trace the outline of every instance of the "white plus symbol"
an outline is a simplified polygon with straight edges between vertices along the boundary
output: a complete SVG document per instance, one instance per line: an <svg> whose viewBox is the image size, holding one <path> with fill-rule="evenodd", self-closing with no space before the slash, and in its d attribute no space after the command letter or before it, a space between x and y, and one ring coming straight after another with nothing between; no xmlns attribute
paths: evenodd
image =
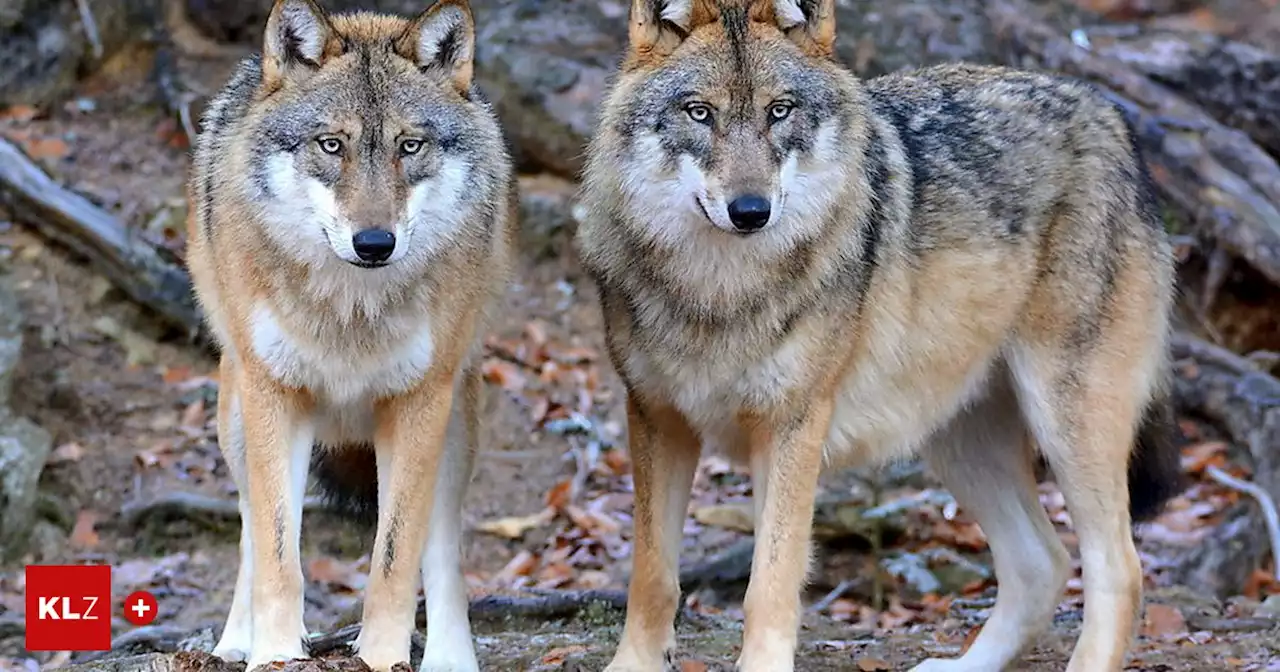
<svg viewBox="0 0 1280 672"><path fill-rule="evenodd" d="M139 599L135 605L130 608L138 615L139 618L145 617L144 616L150 608L142 599Z"/></svg>

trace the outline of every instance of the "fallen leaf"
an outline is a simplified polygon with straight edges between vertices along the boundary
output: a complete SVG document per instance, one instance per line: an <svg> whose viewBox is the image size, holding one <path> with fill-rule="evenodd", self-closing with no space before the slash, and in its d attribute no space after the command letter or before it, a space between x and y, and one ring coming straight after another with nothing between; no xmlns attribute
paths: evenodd
<svg viewBox="0 0 1280 672"><path fill-rule="evenodd" d="M203 399L197 399L185 408L180 418L179 427L188 432L198 435L203 434L206 422L205 419L205 405Z"/></svg>
<svg viewBox="0 0 1280 672"><path fill-rule="evenodd" d="M754 511L752 502L740 502L738 503L720 504L701 507L695 510L694 517L700 524L735 530L747 533L754 533Z"/></svg>
<svg viewBox="0 0 1280 672"><path fill-rule="evenodd" d="M537 565L537 557L526 549L522 549L494 576L495 581L501 583L511 583L517 578L530 575Z"/></svg>
<svg viewBox="0 0 1280 672"><path fill-rule="evenodd" d="M888 662L882 659L870 657L863 657L858 660L857 667L861 672L885 672L893 669Z"/></svg>
<svg viewBox="0 0 1280 672"><path fill-rule="evenodd" d="M1187 624L1181 611L1175 607L1163 604L1151 603L1146 606L1142 629L1142 635L1147 637L1162 638L1187 632Z"/></svg>
<svg viewBox="0 0 1280 672"><path fill-rule="evenodd" d="M621 476L628 472L629 465L629 461L625 453L620 450L609 450L603 453L603 462L614 475Z"/></svg>
<svg viewBox="0 0 1280 672"><path fill-rule="evenodd" d="M573 483L571 479L565 479L553 486L548 492L545 499L547 506L560 510L569 504L572 498Z"/></svg>
<svg viewBox="0 0 1280 672"><path fill-rule="evenodd" d="M1181 464L1183 470L1192 474L1199 474L1203 472L1210 466L1227 467L1226 452L1228 447L1226 443L1221 441L1207 441L1182 449Z"/></svg>
<svg viewBox="0 0 1280 672"><path fill-rule="evenodd" d="M175 385L189 380L193 375L193 371L191 367L181 366L176 367L166 367L163 372L162 377L163 382L168 385Z"/></svg>
<svg viewBox="0 0 1280 672"><path fill-rule="evenodd" d="M701 661L693 660L685 660L680 663L680 672L707 672L708 668L707 664Z"/></svg>
<svg viewBox="0 0 1280 672"><path fill-rule="evenodd" d="M173 444L169 441L159 441L150 448L138 451L135 455L135 458L141 467L146 468L158 466L166 466L171 460L170 454L173 449Z"/></svg>
<svg viewBox="0 0 1280 672"><path fill-rule="evenodd" d="M48 463L53 464L79 461L84 456L84 448L79 444L75 442L69 442L58 446L52 453Z"/></svg>
<svg viewBox="0 0 1280 672"><path fill-rule="evenodd" d="M70 150L66 142L57 138L34 138L23 143L23 149L30 158L37 160L62 158L69 154Z"/></svg>
<svg viewBox="0 0 1280 672"><path fill-rule="evenodd" d="M0 111L0 121L8 121L27 122L33 120L39 116L39 111L35 106L19 104L7 107Z"/></svg>
<svg viewBox="0 0 1280 672"><path fill-rule="evenodd" d="M366 582L366 577L355 569L354 565L344 563L334 558L326 556L320 556L308 561L308 573L313 581L328 584L349 591L356 591L363 587Z"/></svg>
<svg viewBox="0 0 1280 672"><path fill-rule="evenodd" d="M79 550L93 549L99 545L100 539L95 529L99 516L94 510L84 509L77 514L74 526L69 538L69 542L72 548Z"/></svg>
<svg viewBox="0 0 1280 672"><path fill-rule="evenodd" d="M554 665L563 663L570 655L587 652L591 649L584 645L570 645L555 648L549 651L542 657L541 662L548 665Z"/></svg>
<svg viewBox="0 0 1280 672"><path fill-rule="evenodd" d="M962 641L960 651L961 656L968 651L981 632L983 626L978 626L969 630Z"/></svg>
<svg viewBox="0 0 1280 672"><path fill-rule="evenodd" d="M505 517L481 522L474 526L477 531L509 539L519 539L529 530L545 525L554 519L556 509L550 506L537 513L524 516Z"/></svg>
<svg viewBox="0 0 1280 672"><path fill-rule="evenodd" d="M520 371L517 365L509 361L496 358L487 358L482 364L481 369L483 377L486 381L499 386L508 391L517 392L523 389L525 385L525 377Z"/></svg>

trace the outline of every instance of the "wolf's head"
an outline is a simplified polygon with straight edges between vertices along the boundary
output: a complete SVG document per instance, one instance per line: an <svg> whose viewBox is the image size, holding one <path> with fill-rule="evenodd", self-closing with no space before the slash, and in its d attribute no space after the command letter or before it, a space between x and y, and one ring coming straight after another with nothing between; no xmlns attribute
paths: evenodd
<svg viewBox="0 0 1280 672"><path fill-rule="evenodd" d="M365 13L328 16L311 0L277 0L267 23L258 91L242 128L252 194L245 199L257 209L268 236L300 261L319 264L336 257L355 266L374 267L427 257L459 233L482 191L476 187L477 173L492 169L492 155L502 147L501 136L486 104L472 96L474 26L467 0L440 0L413 20Z"/></svg>
<svg viewBox="0 0 1280 672"><path fill-rule="evenodd" d="M629 49L602 115L604 123L596 148L605 147L627 210L657 238L683 238L698 228L779 241L793 239L818 225L843 183L851 144L845 134L858 125L853 97L859 94L856 79L832 60L835 31L834 0L632 0Z"/></svg>

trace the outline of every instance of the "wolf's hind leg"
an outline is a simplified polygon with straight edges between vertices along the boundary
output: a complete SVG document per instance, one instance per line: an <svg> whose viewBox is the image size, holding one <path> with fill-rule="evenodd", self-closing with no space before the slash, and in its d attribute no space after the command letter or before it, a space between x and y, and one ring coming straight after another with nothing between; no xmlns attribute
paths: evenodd
<svg viewBox="0 0 1280 672"><path fill-rule="evenodd" d="M1103 355L1101 347L1094 356L1066 357L1063 349L1052 344L1028 343L1012 348L1010 361L1024 414L1052 468L1078 536L1083 578L1084 615L1081 633L1067 668L1067 672L1090 672L1121 669L1142 600L1142 570L1131 532L1127 470L1142 402L1134 364L1140 357L1125 357L1141 341L1128 338L1129 347L1118 345L1112 350L1124 359Z"/></svg>
<svg viewBox="0 0 1280 672"><path fill-rule="evenodd" d="M1038 499L1031 442L1007 380L1007 371L998 371L987 396L959 415L931 441L924 454L932 471L940 478L967 514L974 517L987 537L992 552L998 585L995 607L976 640L960 659L930 659L913 668L918 672L971 672L1003 670L1049 625L1068 575L1071 560Z"/></svg>

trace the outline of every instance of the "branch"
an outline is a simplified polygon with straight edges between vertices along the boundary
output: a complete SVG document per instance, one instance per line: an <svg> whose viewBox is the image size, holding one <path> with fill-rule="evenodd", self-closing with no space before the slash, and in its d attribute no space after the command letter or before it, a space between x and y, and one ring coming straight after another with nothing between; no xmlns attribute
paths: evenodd
<svg viewBox="0 0 1280 672"><path fill-rule="evenodd" d="M1224 126L1205 111L1122 62L1095 53L1030 17L1023 4L998 0L987 5L996 39L1007 52L1005 62L1031 65L1084 79L1097 85L1130 117L1154 180L1167 200L1193 224L1200 236L1252 265L1273 283L1280 283L1280 165L1241 131Z"/></svg>
<svg viewBox="0 0 1280 672"><path fill-rule="evenodd" d="M134 301L152 309L172 325L198 334L201 329L201 315L191 290L190 278L180 264L163 258L157 249L133 236L124 224L83 197L59 185L12 143L0 137L0 201L12 209L15 215L36 225L36 231L86 257L92 266Z"/></svg>

